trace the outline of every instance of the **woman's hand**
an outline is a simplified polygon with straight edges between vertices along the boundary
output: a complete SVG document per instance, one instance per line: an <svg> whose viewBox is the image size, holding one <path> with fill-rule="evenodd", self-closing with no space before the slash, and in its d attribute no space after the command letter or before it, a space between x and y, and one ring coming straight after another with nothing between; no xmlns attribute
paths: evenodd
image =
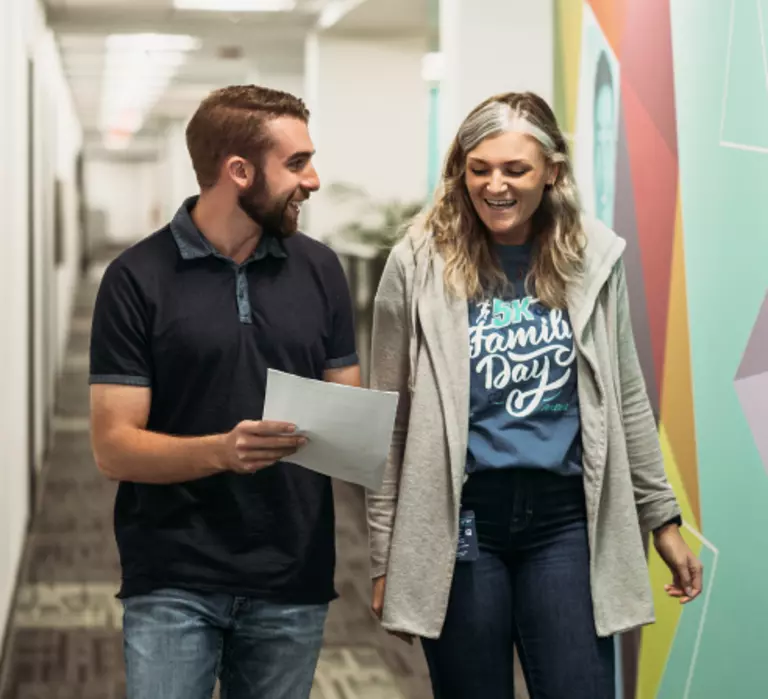
<svg viewBox="0 0 768 699"><path fill-rule="evenodd" d="M376 617L381 621L383 609L386 584L386 575L373 579L371 610ZM413 643L413 636L401 632L393 631L387 631L392 635L404 641L410 645Z"/></svg>
<svg viewBox="0 0 768 699"><path fill-rule="evenodd" d="M681 604L685 604L696 598L702 591L703 566L697 557L693 553L681 535L679 528L676 524L670 524L654 533L654 543L657 551L673 575L673 583L665 586L665 590L670 597L679 599Z"/></svg>
<svg viewBox="0 0 768 699"><path fill-rule="evenodd" d="M382 616L385 590L386 586L386 575L374 579L373 582L372 594L371 611L380 621Z"/></svg>

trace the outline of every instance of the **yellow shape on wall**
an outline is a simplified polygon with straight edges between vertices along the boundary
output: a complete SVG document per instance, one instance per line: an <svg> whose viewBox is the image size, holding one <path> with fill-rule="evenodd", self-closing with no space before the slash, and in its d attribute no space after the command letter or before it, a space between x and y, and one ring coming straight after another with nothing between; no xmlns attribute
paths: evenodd
<svg viewBox="0 0 768 699"><path fill-rule="evenodd" d="M574 134L575 128L581 49L582 15L583 2L570 0L555 0L555 59L556 63L555 78L555 109L562 131L569 135Z"/></svg>
<svg viewBox="0 0 768 699"><path fill-rule="evenodd" d="M677 600L668 598L663 586L671 582L671 573L653 547L649 555L649 569L657 622L643 629L638 678L637 699L655 699L663 676L682 612L682 607ZM684 521L694 526L694 512L684 486L684 482L673 453L665 425L661 423L660 428L660 438L668 479L678 499ZM701 542L683 528L683 536L695 554L699 555L701 548Z"/></svg>

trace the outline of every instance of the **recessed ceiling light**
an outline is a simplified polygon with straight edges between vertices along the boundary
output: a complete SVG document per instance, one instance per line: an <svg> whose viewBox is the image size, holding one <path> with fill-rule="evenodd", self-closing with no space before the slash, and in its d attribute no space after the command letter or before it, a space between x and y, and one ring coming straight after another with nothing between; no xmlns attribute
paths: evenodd
<svg viewBox="0 0 768 699"><path fill-rule="evenodd" d="M138 34L118 35L109 35L105 41L105 52L101 106L100 125L107 146L111 148L125 148L133 135L140 130L148 114L186 60L188 53L200 47L200 41L194 37L178 35Z"/></svg>
<svg viewBox="0 0 768 699"><path fill-rule="evenodd" d="M295 0L173 0L174 8L181 10L192 10L226 12L284 12L293 10L296 4Z"/></svg>

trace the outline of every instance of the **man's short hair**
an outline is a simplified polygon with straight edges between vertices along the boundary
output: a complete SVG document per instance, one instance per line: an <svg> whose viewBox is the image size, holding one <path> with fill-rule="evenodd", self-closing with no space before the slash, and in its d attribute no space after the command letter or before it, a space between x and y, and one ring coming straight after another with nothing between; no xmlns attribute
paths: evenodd
<svg viewBox="0 0 768 699"><path fill-rule="evenodd" d="M288 93L255 85L226 87L212 92L200 105L187 126L186 133L187 146L199 186L204 189L214 186L218 180L221 167L226 158L237 155L247 159L257 167L261 166L264 156L271 145L265 125L269 120L284 116L290 116L307 123L309 118L309 111L302 100Z"/></svg>

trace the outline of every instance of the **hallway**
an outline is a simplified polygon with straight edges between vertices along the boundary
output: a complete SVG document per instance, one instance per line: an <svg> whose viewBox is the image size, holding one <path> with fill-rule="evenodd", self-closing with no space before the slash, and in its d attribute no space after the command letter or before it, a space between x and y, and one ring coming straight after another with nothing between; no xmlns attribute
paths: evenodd
<svg viewBox="0 0 768 699"><path fill-rule="evenodd" d="M202 185L214 182L213 168L241 188L245 182L223 163L266 164L245 191L259 180L281 205L299 204L299 228L338 254L350 288L363 381L371 375L374 298L392 248L415 213L462 203L463 217L445 216L459 247L490 240L462 193L487 174L469 165L485 141L496 162L512 162L489 136L509 136L546 156L554 181L541 197L571 211L555 246L534 244L539 273L560 267L542 261L579 237L575 213L617 233L622 251L605 288L566 297L563 310L578 313L576 355L596 336L597 310L631 309L613 358L634 343L643 381L621 378L585 393L602 399L602 417L585 432L601 456L589 464L600 505L617 512L613 498L623 480L625 527L593 527L592 558L609 549L612 536L636 531L628 491L631 486L641 529L653 529L657 488L671 501L658 469L659 451L638 449L637 433L653 436L644 394L649 400L667 480L681 508L683 538L704 569L702 599L682 607L668 595L669 554L648 546L648 579L656 620L627 640L618 668L619 699L767 699L768 603L761 589L768 565L756 552L768 538L768 209L763 204L768 183L768 0L134 0L1 0L0 5L0 79L6 99L0 114L0 203L5 231L0 282L0 454L0 699L125 699L118 560L112 521L116 487L97 471L90 449L88 380L91 313L104 263L171 220L183 202L200 191L200 160L210 160ZM369 611L369 561L362 492L335 482L338 598L331 606L312 699L429 699L432 695L422 651L385 633ZM286 171L312 164L311 199L291 197L267 170L266 107L258 99L241 129L222 118L221 147L189 148L187 128L201 105L221 88L254 85L279 91L307 107L312 145L284 162ZM518 375L539 373L541 355L509 353L491 337L486 366L504 366L490 381L488 399L500 405L523 394ZM625 571L593 586L624 629L633 623L611 595L636 593L644 606L650 598L638 550L636 578ZM477 107L494 94L514 101L531 92L547 103L509 120L495 106L484 113L487 129L471 128ZM538 167L503 168L504 190L514 194ZM421 343L421 311L411 305L400 328ZM620 409L626 449L617 430L603 435L607 406ZM534 395L542 412L555 407L541 392L552 388L551 361ZM522 223L513 205L504 213L504 240ZM473 423L448 426L448 451ZM204 295L184 293L171 300L193 299L195 315L205 310ZM518 662L515 699L528 697ZM278 354L288 348L284 338L268 335ZM228 422L194 431L226 430ZM545 231L525 226L528 239ZM574 276L586 281L591 264ZM603 376L596 364L584 376Z"/></svg>
<svg viewBox="0 0 768 699"><path fill-rule="evenodd" d="M79 286L64 370L58 384L52 448L44 466L38 512L28 539L18 595L6 651L5 676L0 679L0 699L122 699L125 695L120 627L122 610L115 596L119 579L119 564L112 528L112 510L116 487L97 471L90 450L88 427L88 354L91 312L98 285L98 274L93 273ZM341 598L332 604L312 699L420 699L430 695L426 670L419 647L410 647L379 629L368 609L369 597L367 542L361 494L350 485L335 482L338 556L336 586Z"/></svg>

